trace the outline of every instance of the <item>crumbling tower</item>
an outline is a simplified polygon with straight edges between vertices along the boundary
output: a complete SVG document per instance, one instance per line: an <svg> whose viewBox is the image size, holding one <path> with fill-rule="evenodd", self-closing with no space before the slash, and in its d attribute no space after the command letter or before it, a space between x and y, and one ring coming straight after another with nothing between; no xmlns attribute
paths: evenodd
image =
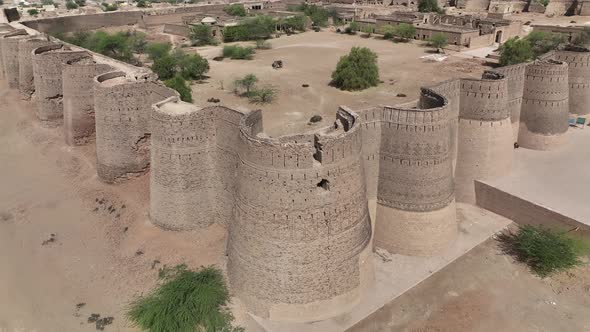
<svg viewBox="0 0 590 332"><path fill-rule="evenodd" d="M539 60L527 65L519 134L518 142L521 147L538 150L548 150L565 143L565 134L568 128L569 106L568 65L564 62L552 60Z"/></svg>
<svg viewBox="0 0 590 332"><path fill-rule="evenodd" d="M371 273L369 244L371 233L361 155L361 134L357 116L340 109L335 125L315 134L268 138L261 133L261 112L257 111L251 113L241 121L238 174L235 198L234 219L229 226L228 251L228 274L231 288L254 314L274 320L306 321L325 318L341 313L358 302L361 289Z"/></svg>
<svg viewBox="0 0 590 332"><path fill-rule="evenodd" d="M32 59L32 51L37 48L51 44L53 43L46 38L40 37L33 37L25 39L19 41L18 46L19 75L18 84L19 91L22 99L26 100L30 100L35 90L34 83L34 77Z"/></svg>
<svg viewBox="0 0 590 332"><path fill-rule="evenodd" d="M3 50L2 54L5 77L8 83L9 88L14 89L18 89L19 85L19 60L18 45L20 40L30 37L25 30L19 29L2 36L2 46Z"/></svg>
<svg viewBox="0 0 590 332"><path fill-rule="evenodd" d="M513 153L513 140L510 111L507 106L509 97L508 92L508 82L503 75L492 72L485 72L481 80L473 79L461 79L461 108L459 118L458 160L455 172L456 190L457 201L475 204L475 197L474 180L488 178L507 174L512 167Z"/></svg>
<svg viewBox="0 0 590 332"><path fill-rule="evenodd" d="M65 140L68 145L80 145L85 144L95 131L94 96L94 77L108 71L113 70L111 66L104 64L96 64L92 56L88 55L66 61L62 66L63 106L64 120L64 128Z"/></svg>
<svg viewBox="0 0 590 332"><path fill-rule="evenodd" d="M175 91L165 87L148 78L136 77L127 77L125 72L115 71L96 76L94 80L94 105L96 129L97 169L99 178L105 182L110 183L136 175L141 175L148 169L150 157L149 149L151 132L149 126L149 118L152 104L177 94Z"/></svg>
<svg viewBox="0 0 590 332"><path fill-rule="evenodd" d="M151 143L150 202L150 218L153 223L165 229L178 230L189 230L208 226L216 221L215 212L217 205L215 185L219 178L215 174L215 154L216 146L215 135L216 131L214 114L209 110L200 108L193 104L182 102L176 97L171 97L152 106L151 123L152 132Z"/></svg>
<svg viewBox="0 0 590 332"><path fill-rule="evenodd" d="M77 58L86 57L90 54L86 51L75 51L61 44L53 44L39 47L32 51L32 59L35 89L35 98L37 109L36 114L42 125L49 127L55 127L63 124L63 101L62 78L62 63Z"/></svg>
<svg viewBox="0 0 590 332"><path fill-rule="evenodd" d="M556 51L554 59L568 64L569 99L569 113L577 115L585 115L590 114L590 50L585 48L572 48L565 51ZM588 6L590 7L590 2Z"/></svg>
<svg viewBox="0 0 590 332"><path fill-rule="evenodd" d="M457 229L451 154L451 113L445 98L429 89L422 89L420 100L414 106L408 105L401 107L384 107L383 112L381 130L380 170L379 175L377 211L374 240L375 246L386 249L390 252L408 255L430 255L448 246L456 238Z"/></svg>

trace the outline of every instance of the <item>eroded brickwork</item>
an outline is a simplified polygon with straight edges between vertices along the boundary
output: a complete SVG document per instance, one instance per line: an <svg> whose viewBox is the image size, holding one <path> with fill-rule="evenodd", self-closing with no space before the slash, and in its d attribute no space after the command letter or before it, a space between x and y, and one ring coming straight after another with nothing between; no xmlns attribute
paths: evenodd
<svg viewBox="0 0 590 332"><path fill-rule="evenodd" d="M2 47L4 50L2 53L2 62L4 69L5 79L8 83L9 88L14 89L19 89L19 54L18 49L19 41L29 37L28 33L24 30L16 30L1 37L2 39Z"/></svg>
<svg viewBox="0 0 590 332"><path fill-rule="evenodd" d="M40 37L33 37L25 39L19 41L18 48L19 73L18 86L21 97L24 100L30 100L35 90L34 81L34 77L32 61L32 53L34 49L51 44L53 43L46 38Z"/></svg>

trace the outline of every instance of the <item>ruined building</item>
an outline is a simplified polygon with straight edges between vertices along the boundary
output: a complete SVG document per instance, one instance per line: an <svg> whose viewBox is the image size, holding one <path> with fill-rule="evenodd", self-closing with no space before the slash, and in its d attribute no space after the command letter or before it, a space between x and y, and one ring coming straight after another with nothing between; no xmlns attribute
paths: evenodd
<svg viewBox="0 0 590 332"><path fill-rule="evenodd" d="M278 137L265 136L261 111L243 113L220 106L201 107L179 101L177 93L159 83L152 73L43 36L34 30L16 31L8 26L0 26L0 75L26 99L33 98L38 120L45 126L63 126L65 142L70 145L87 144L89 136L96 136L97 174L101 180L111 184L150 171L150 218L156 226L176 231L201 229L215 222L227 227L227 272L232 292L243 301L250 312L273 320L310 321L334 316L355 305L373 279L372 252L376 246L397 254L427 256L446 248L457 237L456 202L476 203L475 181L510 173L514 141L530 149L552 149L563 141L569 114L587 114L590 97L590 51L582 49L553 52L532 63L499 68L484 73L481 79L454 79L421 89L419 100L405 105L372 107L356 111L341 106L332 125L310 133Z"/></svg>

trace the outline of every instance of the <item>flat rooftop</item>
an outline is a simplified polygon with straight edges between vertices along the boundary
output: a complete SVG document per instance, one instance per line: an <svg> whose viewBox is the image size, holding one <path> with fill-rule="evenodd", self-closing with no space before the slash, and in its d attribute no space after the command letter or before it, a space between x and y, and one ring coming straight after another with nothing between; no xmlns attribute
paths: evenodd
<svg viewBox="0 0 590 332"><path fill-rule="evenodd" d="M566 134L568 140L566 144L552 151L538 151L521 148L515 150L515 158L512 173L508 176L487 180L481 182L489 186L486 194L478 198L478 204L488 208L497 213L513 219L517 222L541 223L550 226L567 226L578 227L585 230L590 230L590 143L590 127L586 125L583 129L571 127Z"/></svg>

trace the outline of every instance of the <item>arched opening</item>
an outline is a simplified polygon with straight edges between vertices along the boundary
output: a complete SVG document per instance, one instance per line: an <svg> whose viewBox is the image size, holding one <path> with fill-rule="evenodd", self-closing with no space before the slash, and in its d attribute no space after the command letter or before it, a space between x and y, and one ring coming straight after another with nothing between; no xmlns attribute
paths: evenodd
<svg viewBox="0 0 590 332"><path fill-rule="evenodd" d="M496 34L495 42L497 43L501 43L502 41L502 31L498 31Z"/></svg>

